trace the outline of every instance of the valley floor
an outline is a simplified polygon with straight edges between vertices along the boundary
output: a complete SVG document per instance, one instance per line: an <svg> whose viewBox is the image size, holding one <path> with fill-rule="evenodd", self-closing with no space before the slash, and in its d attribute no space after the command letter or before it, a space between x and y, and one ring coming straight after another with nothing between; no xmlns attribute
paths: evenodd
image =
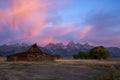
<svg viewBox="0 0 120 80"><path fill-rule="evenodd" d="M100 60L81 60L63 59L59 59L61 60L57 60L54 62L0 62L0 80L120 80L120 61L118 60L106 60L108 61Z"/></svg>

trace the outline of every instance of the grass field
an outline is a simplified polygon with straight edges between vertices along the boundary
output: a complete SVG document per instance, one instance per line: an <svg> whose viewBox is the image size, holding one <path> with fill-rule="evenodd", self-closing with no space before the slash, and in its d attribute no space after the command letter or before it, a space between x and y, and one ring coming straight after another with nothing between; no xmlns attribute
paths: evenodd
<svg viewBox="0 0 120 80"><path fill-rule="evenodd" d="M4 62L0 62L0 80L120 80L120 61L118 60L106 60L108 61L100 60L81 60L63 59L59 59L61 60L57 60L54 62Z"/></svg>

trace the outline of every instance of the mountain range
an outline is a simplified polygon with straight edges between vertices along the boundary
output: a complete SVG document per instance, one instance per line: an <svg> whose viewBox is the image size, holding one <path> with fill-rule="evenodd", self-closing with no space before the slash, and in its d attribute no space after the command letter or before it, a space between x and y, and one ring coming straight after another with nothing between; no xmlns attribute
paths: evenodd
<svg viewBox="0 0 120 80"><path fill-rule="evenodd" d="M60 54L65 57L72 57L72 55L77 53L80 52L88 52L95 46L90 45L87 43L84 44L76 43L72 41L71 41L66 45L65 45L62 43L50 43L43 47L39 47L41 46L38 47L44 52L51 54ZM15 43L17 44L7 45L5 44L0 46L0 55L3 56L14 54L21 51L26 49L27 48L31 46L25 43L21 43L21 44L19 43ZM106 48L109 52L110 53L110 57L120 57L120 48L116 47L106 47Z"/></svg>

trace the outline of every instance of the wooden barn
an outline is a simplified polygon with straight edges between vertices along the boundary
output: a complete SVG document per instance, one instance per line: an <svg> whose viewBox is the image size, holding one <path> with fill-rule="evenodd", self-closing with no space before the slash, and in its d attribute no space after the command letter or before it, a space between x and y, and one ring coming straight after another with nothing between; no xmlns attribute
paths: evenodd
<svg viewBox="0 0 120 80"><path fill-rule="evenodd" d="M6 61L6 57L4 56L0 56L0 61Z"/></svg>
<svg viewBox="0 0 120 80"><path fill-rule="evenodd" d="M34 45L28 48L21 52L11 55L7 56L7 61L52 61L56 58L52 55L48 54L41 51L37 45L38 44L34 44Z"/></svg>

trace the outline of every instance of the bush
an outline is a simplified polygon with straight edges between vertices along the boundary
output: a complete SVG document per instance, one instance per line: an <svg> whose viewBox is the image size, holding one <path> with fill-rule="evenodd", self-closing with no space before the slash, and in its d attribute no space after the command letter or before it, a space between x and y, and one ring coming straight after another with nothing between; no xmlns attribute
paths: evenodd
<svg viewBox="0 0 120 80"><path fill-rule="evenodd" d="M72 55L74 59L79 59L78 54L73 54L75 55Z"/></svg>
<svg viewBox="0 0 120 80"><path fill-rule="evenodd" d="M89 53L83 52L79 52L81 53L75 54L74 53L73 58L76 59L88 59L89 57Z"/></svg>
<svg viewBox="0 0 120 80"><path fill-rule="evenodd" d="M54 54L54 56L58 59L62 58L63 57L59 54Z"/></svg>

